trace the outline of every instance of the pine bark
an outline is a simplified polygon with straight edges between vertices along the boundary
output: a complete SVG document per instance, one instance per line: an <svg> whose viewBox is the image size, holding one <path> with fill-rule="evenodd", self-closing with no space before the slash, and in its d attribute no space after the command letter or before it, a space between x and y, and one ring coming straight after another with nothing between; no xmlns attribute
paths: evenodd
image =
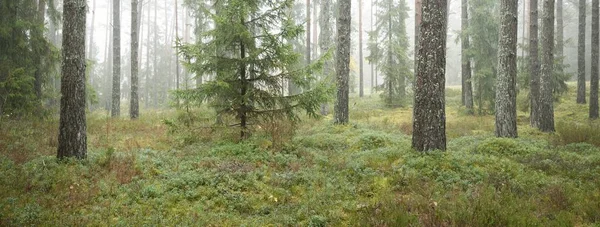
<svg viewBox="0 0 600 227"><path fill-rule="evenodd" d="M120 117L120 100L121 96L120 91L120 45L120 0L113 0L113 67L112 100L111 117Z"/></svg>
<svg viewBox="0 0 600 227"><path fill-rule="evenodd" d="M334 110L334 120L336 124L347 124L349 121L349 109L348 105L349 101L349 62L350 58L351 32L351 0L338 0L337 36L337 46L336 65L337 97Z"/></svg>
<svg viewBox="0 0 600 227"><path fill-rule="evenodd" d="M496 82L495 115L496 119L495 124L495 133L497 137L504 137L515 138L518 136L517 131L517 126L516 91L517 59L518 8L518 0L501 0L500 5L500 10L501 14L500 21L500 31L498 57L498 73Z"/></svg>
<svg viewBox="0 0 600 227"><path fill-rule="evenodd" d="M471 115L473 112L473 92L471 78L471 62L469 57L466 53L470 47L470 43L469 36L463 36L461 41L462 49L461 59L462 63L462 99L463 103ZM461 8L462 14L462 21L461 28L463 32L468 30L469 23L468 8L468 0L462 0L462 4Z"/></svg>
<svg viewBox="0 0 600 227"><path fill-rule="evenodd" d="M554 62L554 12L555 0L544 0L543 3L542 32L542 54L541 52L542 59L540 83L540 96L538 108L539 108L539 117L540 119L538 127L542 132L551 132L555 131L554 124L552 78Z"/></svg>
<svg viewBox="0 0 600 227"><path fill-rule="evenodd" d="M130 115L130 119L137 119L139 116L139 108L138 85L139 57L138 53L139 49L139 33L138 0L132 0L132 11L131 30L132 28L131 37L131 80Z"/></svg>
<svg viewBox="0 0 600 227"><path fill-rule="evenodd" d="M529 54L530 66L529 70L530 78L530 123L532 127L538 127L540 121L538 111L538 101L540 97L540 73L538 33L538 0L530 0L530 26L529 39Z"/></svg>
<svg viewBox="0 0 600 227"><path fill-rule="evenodd" d="M363 60L363 15L362 11L363 4L363 0L359 0L359 8L358 6L359 14L359 65L359 97L363 97L364 95L364 81Z"/></svg>
<svg viewBox="0 0 600 227"><path fill-rule="evenodd" d="M34 74L35 78L34 83L34 89L36 96L39 101L41 101L42 96L42 92L43 74L41 67L42 63L42 59L41 56L36 56L34 60L35 60L35 63L38 68ZM38 10L37 21L40 25L44 25L46 6L46 0L39 0L38 5ZM43 38L43 32L39 32L39 30L35 30L38 34L36 35Z"/></svg>
<svg viewBox="0 0 600 227"><path fill-rule="evenodd" d="M579 0L579 20L578 43L578 63L577 96L577 100L576 100L578 104L586 104L586 61L585 57L586 39L586 4L587 6L586 0Z"/></svg>
<svg viewBox="0 0 600 227"><path fill-rule="evenodd" d="M419 32L420 36L417 55L417 73L415 85L412 146L416 151L442 150L446 150L445 117L445 77L446 55L447 0L425 0L422 5L422 21Z"/></svg>
<svg viewBox="0 0 600 227"><path fill-rule="evenodd" d="M591 47L592 55L592 68L590 80L590 92L589 111L589 115L590 119L597 119L599 114L598 103L598 81L599 67L598 63L599 59L599 46L600 36L599 31L600 27L599 16L599 0L592 0L592 49Z"/></svg>
<svg viewBox="0 0 600 227"><path fill-rule="evenodd" d="M320 29L319 46L322 54L327 53L333 42L332 37L331 16L332 6L331 0L321 0L320 5L319 27ZM323 68L323 74L325 78L329 77L332 71L331 65L331 61L325 61ZM330 106L326 103L321 105L321 115L328 115Z"/></svg>
<svg viewBox="0 0 600 227"><path fill-rule="evenodd" d="M85 107L85 94L86 86L85 82L86 62L85 54L86 14L86 4L85 0L64 0L64 15L69 15L69 20L63 20L63 43L62 54L63 58L61 86L61 101L58 145L57 158L61 159L71 157L82 159L86 158L87 152L86 118Z"/></svg>

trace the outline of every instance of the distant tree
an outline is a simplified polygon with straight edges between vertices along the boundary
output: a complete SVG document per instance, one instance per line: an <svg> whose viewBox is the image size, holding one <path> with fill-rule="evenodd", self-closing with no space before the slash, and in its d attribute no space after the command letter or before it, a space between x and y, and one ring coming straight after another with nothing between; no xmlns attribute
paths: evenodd
<svg viewBox="0 0 600 227"><path fill-rule="evenodd" d="M139 4L138 0L132 0L131 35L131 85L130 108L130 119L137 119L139 116L139 108L138 85L138 69L139 58L138 54L139 48L139 30L140 28L138 18L139 20L138 9Z"/></svg>
<svg viewBox="0 0 600 227"><path fill-rule="evenodd" d="M417 72L415 86L415 91L413 121L412 147L416 150L421 151L425 151L437 149L442 150L446 150L445 110L445 77L446 55L447 8L447 0L427 0L423 2L422 21L420 31L420 37L417 55Z"/></svg>
<svg viewBox="0 0 600 227"><path fill-rule="evenodd" d="M326 54L330 49L334 43L333 41L332 20L333 15L332 11L332 0L321 0L320 2L319 29L320 27L319 40L319 47L322 55ZM323 71L322 75L324 80L333 81L329 78L333 72L332 63L330 59L325 59L323 67ZM329 107L327 103L321 104L321 114L325 115L329 114Z"/></svg>
<svg viewBox="0 0 600 227"><path fill-rule="evenodd" d="M380 0L378 4L379 11L376 13L377 23L374 30L369 33L369 39L372 40L370 44L370 53L367 59L372 62L376 62L385 75L384 79L383 92L381 95L386 105L392 107L402 106L405 102L406 98L406 88L407 82L412 81L411 62L408 56L408 38L406 34L406 20L408 17L408 6L404 0L399 1L391 0Z"/></svg>
<svg viewBox="0 0 600 227"><path fill-rule="evenodd" d="M553 95L552 78L554 63L554 54L553 50L554 46L554 8L555 4L554 0L543 0L542 34L542 51L541 55L542 59L540 83L540 98L538 102L539 123L538 128L542 131L547 132L551 132L555 130L554 125L554 121L553 104L554 100Z"/></svg>
<svg viewBox="0 0 600 227"><path fill-rule="evenodd" d="M60 120L57 157L60 159L71 157L82 159L86 158L87 152L86 117L85 109L86 101L85 97L86 89L85 75L86 67L85 37L86 33L86 0L64 0L64 15L69 15L69 19L63 20L63 57L61 87L61 97Z"/></svg>
<svg viewBox="0 0 600 227"><path fill-rule="evenodd" d="M471 73L471 59L469 55L470 42L470 38L468 32L464 32L469 30L469 25L468 0L462 0L462 4L461 8L462 16L461 30L465 33L464 34L461 39L461 60L462 64L461 68L462 78L461 76L462 94L461 99L462 103L467 109L470 114L474 113L473 112L473 91Z"/></svg>
<svg viewBox="0 0 600 227"><path fill-rule="evenodd" d="M120 114L120 98L121 100L120 87L120 40L120 0L113 0L113 21L112 25L113 29L112 36L113 34L113 73L112 90L112 94L111 117L118 117Z"/></svg>
<svg viewBox="0 0 600 227"><path fill-rule="evenodd" d="M598 81L599 73L599 67L598 63L599 59L599 50L600 50L598 42L600 41L600 36L599 32L600 28L600 24L599 19L600 19L599 4L599 0L592 0L592 49L591 47L592 55L591 59L592 63L592 67L590 85L591 83L590 90L589 113L589 117L592 119L597 119L599 116L598 96L598 92L599 80Z"/></svg>
<svg viewBox="0 0 600 227"><path fill-rule="evenodd" d="M577 104L586 104L586 58L585 60L586 38L585 34L586 26L586 4L587 6L586 0L579 0L579 20L578 43L578 58L577 95Z"/></svg>
<svg viewBox="0 0 600 227"><path fill-rule="evenodd" d="M336 101L334 111L334 120L336 124L347 124L349 121L349 72L351 36L350 37L351 29L351 0L338 0L338 16L336 26L337 24L337 40L336 63L337 100Z"/></svg>
<svg viewBox="0 0 600 227"><path fill-rule="evenodd" d="M540 123L538 101L540 98L540 71L539 54L538 31L538 0L530 0L530 14L529 47L529 63L530 71L529 69L530 83L529 85L530 89L529 97L530 95L530 122L532 127L537 127Z"/></svg>
<svg viewBox="0 0 600 227"><path fill-rule="evenodd" d="M189 69L199 75L213 74L216 78L203 84L197 89L191 91L190 97L208 100L219 116L232 116L237 120L235 126L240 126L240 135L242 139L248 138L251 126L262 121L270 121L274 118L279 119L299 120L297 111L304 110L310 116L317 116L320 104L325 101L328 90L323 84L316 85L312 72L322 65L321 61L300 69L293 69L301 60L301 55L294 51L291 44L281 41L300 37L302 25L296 25L286 13L293 5L293 0L260 1L256 0L231 0L220 9L218 14L212 15L215 26L201 37L205 41L198 44L182 45L180 50L186 61ZM290 80L305 91L303 93L285 96L283 82Z"/></svg>
<svg viewBox="0 0 600 227"><path fill-rule="evenodd" d="M474 89L474 102L477 104L478 114L493 113L495 106L495 82L497 75L499 26L499 2L495 0L472 0L468 2L470 7L469 16L469 26L467 30L463 31L462 37L469 36L469 48L466 54L472 57L473 63L473 74L471 78Z"/></svg>
<svg viewBox="0 0 600 227"><path fill-rule="evenodd" d="M358 0L359 8L358 6L359 16L359 31L358 29L359 37L359 60L358 58L359 64L359 97L363 97L364 95L364 79L363 58L363 9L362 11L363 5L363 0Z"/></svg>
<svg viewBox="0 0 600 227"><path fill-rule="evenodd" d="M496 81L495 114L496 118L495 125L495 134L499 137L508 137L517 138L517 126L516 91L517 59L517 43L518 21L516 16L518 13L518 0L501 0L500 3L500 29L498 59L498 76Z"/></svg>

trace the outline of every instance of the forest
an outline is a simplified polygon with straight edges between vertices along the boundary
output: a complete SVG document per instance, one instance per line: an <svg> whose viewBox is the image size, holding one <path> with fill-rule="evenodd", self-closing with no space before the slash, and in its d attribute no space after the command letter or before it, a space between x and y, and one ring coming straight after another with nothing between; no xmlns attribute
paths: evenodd
<svg viewBox="0 0 600 227"><path fill-rule="evenodd" d="M600 128L598 95L600 68L600 0L146 0L0 0L0 226L500 226L600 226Z"/></svg>

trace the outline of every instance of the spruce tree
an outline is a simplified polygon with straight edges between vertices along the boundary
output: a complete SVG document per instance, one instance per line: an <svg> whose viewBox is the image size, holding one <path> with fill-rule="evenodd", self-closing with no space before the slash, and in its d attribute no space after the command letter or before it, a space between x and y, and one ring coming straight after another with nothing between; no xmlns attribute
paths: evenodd
<svg viewBox="0 0 600 227"><path fill-rule="evenodd" d="M240 138L247 139L251 132L251 126L263 121L279 119L299 120L298 111L303 110L310 116L317 117L320 104L326 101L327 87L321 84L315 85L315 79L312 72L322 66L322 60L307 67L296 68L303 56L293 50L292 45L283 41L298 38L303 31L302 26L294 23L287 13L293 5L294 0L231 0L220 6L219 13L212 15L215 26L201 37L204 42L181 46L180 50L189 69L199 75L215 75L214 80L208 81L191 92L195 95L187 96L207 100L220 116L230 116L236 119L235 126L240 126ZM302 88L303 93L288 95L284 93L284 85L287 80Z"/></svg>

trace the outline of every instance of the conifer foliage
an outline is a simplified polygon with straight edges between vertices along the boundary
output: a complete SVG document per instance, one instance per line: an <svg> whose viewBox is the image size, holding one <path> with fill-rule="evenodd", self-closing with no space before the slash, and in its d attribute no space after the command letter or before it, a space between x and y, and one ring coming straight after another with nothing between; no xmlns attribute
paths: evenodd
<svg viewBox="0 0 600 227"><path fill-rule="evenodd" d="M293 5L294 0L231 0L221 3L218 14L209 14L214 22L214 27L201 35L204 42L181 46L180 51L188 68L198 76L205 75L213 75L214 79L203 84L185 96L208 101L220 116L230 116L236 118L236 123L231 126L240 126L240 135L242 139L249 138L251 126L261 121L276 119L299 120L298 111L303 110L310 116L317 117L320 104L326 101L328 89L325 85L317 84L313 72L323 65L321 60L303 68L297 68L302 56L293 50L292 45L284 41L297 38L303 32L302 25L295 24L288 13ZM292 83L304 92L291 95L286 90L286 83Z"/></svg>

